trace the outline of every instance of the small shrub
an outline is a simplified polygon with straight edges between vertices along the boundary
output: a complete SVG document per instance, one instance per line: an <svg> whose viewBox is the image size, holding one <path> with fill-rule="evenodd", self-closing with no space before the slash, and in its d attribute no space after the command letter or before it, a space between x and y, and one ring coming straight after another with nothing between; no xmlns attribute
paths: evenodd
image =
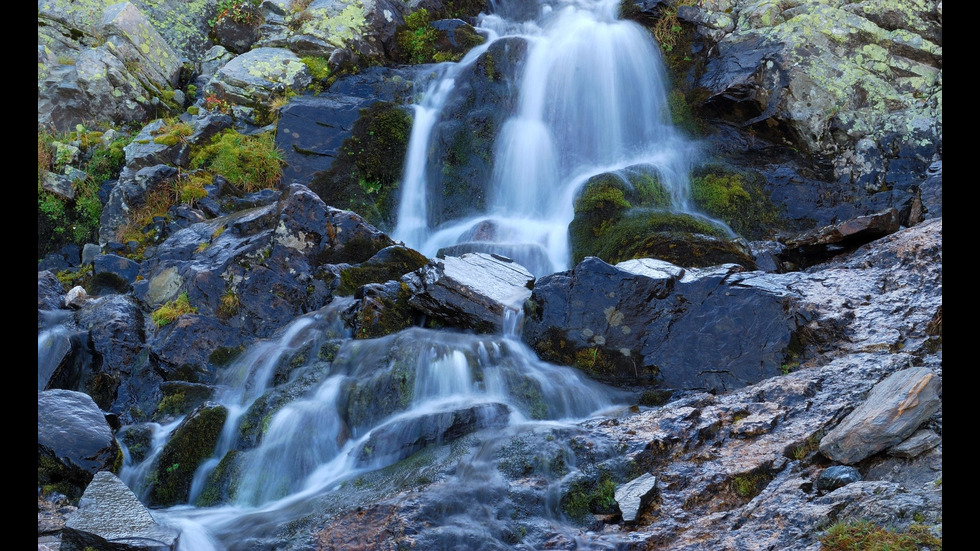
<svg viewBox="0 0 980 551"><path fill-rule="evenodd" d="M159 327L163 327L174 321L183 315L197 312L197 308L191 306L186 291L176 299L165 304L150 314L152 321Z"/></svg>
<svg viewBox="0 0 980 551"><path fill-rule="evenodd" d="M219 317L226 319L235 316L238 312L241 305L240 298L234 290L229 288L222 296L219 302L217 313Z"/></svg>
<svg viewBox="0 0 980 551"><path fill-rule="evenodd" d="M307 56L300 59L308 69L314 80L319 81L324 81L328 79L332 73L327 59L319 56Z"/></svg>
<svg viewBox="0 0 980 551"><path fill-rule="evenodd" d="M249 193L262 189L275 187L281 178L284 161L281 152L276 148L274 137L271 133L248 136L240 134L232 130L227 130L213 138L211 143L192 154L191 163L192 168L203 168L215 174L219 174L235 185Z"/></svg>
<svg viewBox="0 0 980 551"><path fill-rule="evenodd" d="M176 123L166 125L157 130L153 133L155 136L152 142L168 146L173 146L185 142L187 137L193 133L192 127L188 124L184 122L174 122Z"/></svg>

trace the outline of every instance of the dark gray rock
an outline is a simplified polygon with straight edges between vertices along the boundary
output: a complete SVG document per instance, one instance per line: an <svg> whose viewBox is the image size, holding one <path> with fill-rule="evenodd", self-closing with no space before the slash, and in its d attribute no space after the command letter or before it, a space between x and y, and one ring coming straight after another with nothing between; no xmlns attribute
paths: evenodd
<svg viewBox="0 0 980 551"><path fill-rule="evenodd" d="M61 549L65 551L83 551L87 549L100 549L118 551L172 551L176 549L180 533L177 529L158 523L149 511L120 479L111 473L102 471L96 474L81 498L78 509L68 517L62 535Z"/></svg>
<svg viewBox="0 0 980 551"><path fill-rule="evenodd" d="M523 267L504 257L478 253L473 253L457 257L431 260L427 266L403 278L413 294L409 301L412 306L455 327L473 329L483 332L499 332L503 329L506 312L520 307L530 295L530 286L534 279L533 275Z"/></svg>
<svg viewBox="0 0 980 551"><path fill-rule="evenodd" d="M139 169L132 173L132 178L120 178L119 182L113 187L100 218L99 241L103 244L116 241L120 229L130 222L130 212L144 204L149 193L167 184L178 175L177 169L167 164L156 164ZM138 160L132 166L137 166L145 160ZM154 158L145 162L160 161L161 159ZM167 236L158 234L157 238L161 240Z"/></svg>
<svg viewBox="0 0 980 551"><path fill-rule="evenodd" d="M942 443L942 437L931 430L924 429L918 431L906 440L888 450L888 454L898 457L909 459L914 458L934 448Z"/></svg>
<svg viewBox="0 0 980 551"><path fill-rule="evenodd" d="M61 308L63 303L64 289L62 285L55 275L49 271L38 271L38 310L57 310ZM39 311L39 324L41 320Z"/></svg>
<svg viewBox="0 0 980 551"><path fill-rule="evenodd" d="M98 288L112 287L118 292L126 292L135 281L139 273L139 263L124 257L110 254L97 256L93 262L93 285Z"/></svg>
<svg viewBox="0 0 980 551"><path fill-rule="evenodd" d="M154 481L149 490L150 504L168 506L186 502L189 497L194 474L199 465L213 454L229 411L223 406L212 403L206 403L193 411L187 417L175 430L153 465Z"/></svg>
<svg viewBox="0 0 980 551"><path fill-rule="evenodd" d="M657 483L656 477L649 473L644 473L643 475L626 483L616 488L615 493L615 498L621 512L623 521L626 522L631 522L635 521L639 513L646 504L656 487Z"/></svg>
<svg viewBox="0 0 980 551"><path fill-rule="evenodd" d="M802 248L828 245L853 246L863 244L895 232L899 229L898 213L894 208L885 211L844 221L840 223L811 230L783 240L787 248Z"/></svg>
<svg viewBox="0 0 980 551"><path fill-rule="evenodd" d="M820 440L820 450L827 458L846 464L853 464L906 439L926 420L940 408L941 402L939 380L929 368L919 367L896 372L876 385L863 403L853 411L836 427Z"/></svg>
<svg viewBox="0 0 980 551"><path fill-rule="evenodd" d="M685 269L663 262L647 259L631 260L612 267L596 258L588 258L570 271L539 279L525 308L527 315L523 337L544 359L577 366L596 378L623 383L657 384L674 389L703 389L717 391L733 389L779 374L801 327L808 322L799 294L790 289L785 280L769 279L756 272L742 273L737 265L727 265L705 270Z"/></svg>
<svg viewBox="0 0 980 551"><path fill-rule="evenodd" d="M121 465L120 449L102 412L91 398L84 393L66 390L48 390L38 393L38 485L66 484L69 491L81 492L97 471L118 469Z"/></svg>
<svg viewBox="0 0 980 551"><path fill-rule="evenodd" d="M942 217L942 161L940 160L930 166L927 172L927 177L920 187L921 199L925 218L935 218Z"/></svg>
<svg viewBox="0 0 980 551"><path fill-rule="evenodd" d="M151 335L147 344L157 362L156 369L166 381L211 382L218 362L211 357L216 354L236 352L242 350L251 339L240 330L223 323L215 317L191 314L181 316L175 321L159 329ZM195 346L187 346L191 341Z"/></svg>
<svg viewBox="0 0 980 551"><path fill-rule="evenodd" d="M855 467L840 465L829 467L821 472L816 482L816 487L819 492L824 493L832 491L851 483L858 482L863 479L859 471Z"/></svg>

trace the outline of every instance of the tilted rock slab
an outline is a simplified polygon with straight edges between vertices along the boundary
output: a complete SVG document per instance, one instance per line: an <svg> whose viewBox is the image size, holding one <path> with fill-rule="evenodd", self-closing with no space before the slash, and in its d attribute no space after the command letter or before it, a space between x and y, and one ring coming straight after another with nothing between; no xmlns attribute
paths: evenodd
<svg viewBox="0 0 980 551"><path fill-rule="evenodd" d="M176 549L180 533L176 529L158 524L148 510L122 481L110 472L103 471L96 474L80 500L78 510L69 517L63 531L61 549L65 551L79 551L90 548L118 551L170 551Z"/></svg>
<svg viewBox="0 0 980 551"><path fill-rule="evenodd" d="M929 368L919 367L896 372L875 386L871 391L866 401L845 418L842 422L820 441L819 451L832 460L847 464L856 463L876 453L901 442L907 438L926 420L940 408L939 380Z"/></svg>
<svg viewBox="0 0 980 551"><path fill-rule="evenodd" d="M410 305L455 327L470 328L483 332L498 332L503 329L505 310L519 308L531 294L529 286L534 279L533 275L522 266L502 256L479 253L431 260L427 266L402 278L412 290L414 295L408 300Z"/></svg>
<svg viewBox="0 0 980 551"><path fill-rule="evenodd" d="M84 393L66 390L38 391L38 470L39 484L65 481L82 489L97 471L113 468L119 449L105 416L92 399Z"/></svg>

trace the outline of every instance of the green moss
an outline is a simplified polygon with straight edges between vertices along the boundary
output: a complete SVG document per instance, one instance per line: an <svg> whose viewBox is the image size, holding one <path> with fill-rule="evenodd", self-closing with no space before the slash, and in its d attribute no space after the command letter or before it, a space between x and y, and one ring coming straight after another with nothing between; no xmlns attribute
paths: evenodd
<svg viewBox="0 0 980 551"><path fill-rule="evenodd" d="M615 484L608 472L603 471L595 478L582 478L572 482L560 500L561 508L569 517L578 522L583 522L589 514L613 514L619 509L615 497Z"/></svg>
<svg viewBox="0 0 980 551"><path fill-rule="evenodd" d="M227 130L214 137L210 143L194 151L191 156L191 167L196 168L203 168L214 174L221 175L230 182L247 192L251 192L266 188L273 188L279 183L282 173L283 161L281 152L276 148L274 136L270 133L247 136L232 130Z"/></svg>
<svg viewBox="0 0 980 551"><path fill-rule="evenodd" d="M188 499L193 475L200 463L212 455L219 439L223 425L227 417L227 409L222 406L205 406L192 413L176 430L155 464L154 471L156 482L150 490L150 500L153 505L167 506L182 503Z"/></svg>
<svg viewBox="0 0 980 551"><path fill-rule="evenodd" d="M331 71L328 60L325 58L317 56L307 56L300 59L306 66L314 80L319 81L326 81L331 75Z"/></svg>
<svg viewBox="0 0 980 551"><path fill-rule="evenodd" d="M209 475L203 490L194 504L198 507L209 507L223 503L233 502L236 494L235 487L235 482L239 477L241 466L239 459L241 455L238 450L230 450L221 460L215 468Z"/></svg>
<svg viewBox="0 0 980 551"><path fill-rule="evenodd" d="M713 164L697 168L692 176L690 193L693 204L701 211L728 224L735 232L749 239L761 239L771 237L780 227L779 210L771 200L764 186L764 180L756 174L732 170L723 165Z"/></svg>
<svg viewBox="0 0 980 551"><path fill-rule="evenodd" d="M314 179L311 188L328 204L356 212L383 230L394 228L399 182L412 125L411 115L404 107L392 103L378 102L362 111L352 130L351 136L342 144L340 153L329 172Z"/></svg>
<svg viewBox="0 0 980 551"><path fill-rule="evenodd" d="M919 551L923 549L942 551L942 537L936 535L926 526L916 523L911 525L907 530L901 531L884 527L867 520L850 519L839 521L829 526L818 539L826 551Z"/></svg>
<svg viewBox="0 0 980 551"><path fill-rule="evenodd" d="M424 7L405 16L405 26L397 33L396 38L397 43L402 50L407 60L413 63L424 63L432 61L435 50L434 45L436 38L436 31L431 25L429 13Z"/></svg>
<svg viewBox="0 0 980 551"><path fill-rule="evenodd" d="M151 320L159 327L163 327L174 321L181 316L197 312L197 308L190 305L187 293L183 291L178 298L163 305L151 313Z"/></svg>

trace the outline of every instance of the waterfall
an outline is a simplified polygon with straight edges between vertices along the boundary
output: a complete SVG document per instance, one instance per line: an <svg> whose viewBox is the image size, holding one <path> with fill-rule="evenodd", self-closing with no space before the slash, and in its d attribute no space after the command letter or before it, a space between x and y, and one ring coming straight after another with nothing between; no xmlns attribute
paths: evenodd
<svg viewBox="0 0 980 551"><path fill-rule="evenodd" d="M492 227L492 237L479 239L493 244L486 249L512 256L538 276L567 268L570 260L567 229L572 219L575 198L590 176L643 164L657 174L671 195L674 210L688 212L687 183L692 147L671 126L664 86L665 75L658 49L649 32L633 22L616 19L618 0L566 0L540 3L535 10L520 2L493 2L499 12L480 21L492 39L518 37L527 41L528 50L522 73L516 76L517 108L502 125L494 143L491 174L483 184L487 194L484 212L432 225L428 205L437 203L438 189L425 181L433 177L433 166L425 170L427 157L437 145L434 130L449 115L439 111L452 91L460 69L450 70L432 85L425 101L416 108L417 117L406 160L398 222L393 236L429 256L467 240L482 228ZM460 65L475 62L473 51Z"/></svg>

